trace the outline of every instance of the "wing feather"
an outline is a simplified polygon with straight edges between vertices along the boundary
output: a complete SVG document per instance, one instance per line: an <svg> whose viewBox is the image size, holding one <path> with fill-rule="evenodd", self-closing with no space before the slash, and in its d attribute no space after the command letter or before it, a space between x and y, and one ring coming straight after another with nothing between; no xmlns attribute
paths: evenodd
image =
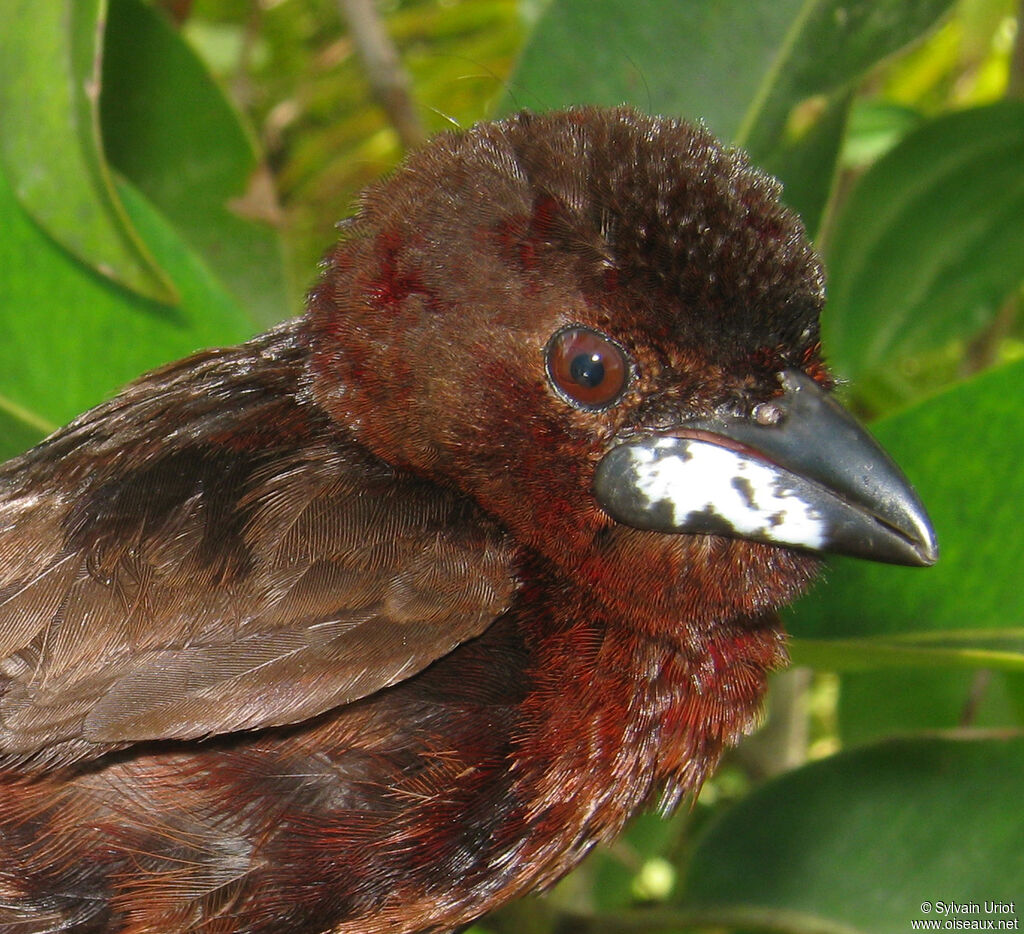
<svg viewBox="0 0 1024 934"><path fill-rule="evenodd" d="M213 413L209 385L237 375L238 363L227 351L159 372L79 421L7 469L0 484L0 757L58 765L141 741L192 738L299 722L397 683L481 632L508 606L514 587L511 546L503 532L460 494L389 468L340 434L301 395L295 369L271 370L244 406ZM174 393L176 385L196 426L191 432L176 424L173 444L159 444L160 418L151 419L152 395ZM235 352L268 353L267 347L253 344ZM81 469L89 455L97 458L90 472ZM125 438L120 450L112 441L117 431Z"/></svg>

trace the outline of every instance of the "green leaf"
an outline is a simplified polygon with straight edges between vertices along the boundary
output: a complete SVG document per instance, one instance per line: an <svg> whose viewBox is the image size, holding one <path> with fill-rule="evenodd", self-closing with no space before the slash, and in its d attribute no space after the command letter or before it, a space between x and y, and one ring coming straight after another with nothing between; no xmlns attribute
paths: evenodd
<svg viewBox="0 0 1024 934"><path fill-rule="evenodd" d="M102 117L104 138L111 163L145 194L208 265L257 324L268 325L298 311L289 305L280 238L269 222L276 210L271 184L253 142L236 111L188 45L156 9L135 0L111 0L103 73Z"/></svg>
<svg viewBox="0 0 1024 934"><path fill-rule="evenodd" d="M909 132L923 123L923 115L917 110L885 100L868 98L856 100L851 112L847 138L844 144L843 161L847 165L865 168L889 151Z"/></svg>
<svg viewBox="0 0 1024 934"><path fill-rule="evenodd" d="M717 135L768 153L783 136L793 107L805 99L846 89L880 60L925 32L951 5L950 0L883 0L870 4L850 4L832 0L783 0L770 4L751 4L745 0L687 0L670 4L638 4L625 0L555 0L547 9L524 52L501 108L507 110L525 106L543 109L586 103L609 105L631 102L647 110L704 119Z"/></svg>
<svg viewBox="0 0 1024 934"><path fill-rule="evenodd" d="M686 0L669 4L637 4L628 0L554 0L543 15L526 47L500 109L550 109L578 104L616 105L627 101L651 112L701 118L723 139L733 139L773 64L777 53L804 0L783 0L770 4L751 4L745 0Z"/></svg>
<svg viewBox="0 0 1024 934"><path fill-rule="evenodd" d="M545 13L527 47L501 107L503 111L525 107L544 109L587 103L610 105L628 102L648 111L703 119L718 136L747 147L753 161L778 175L787 187L786 201L802 213L809 230L816 230L830 191L848 108L848 92L875 64L921 35L952 5L951 0L882 0L854 5L838 0L782 0L754 5L744 0L689 0L668 4L637 4L628 0L555 0ZM819 106L801 109L804 102L817 97Z"/></svg>
<svg viewBox="0 0 1024 934"><path fill-rule="evenodd" d="M99 76L102 47L103 0L53 0L44 4L23 0L0 0L0 21L4 23L0 49L0 160L20 203L50 236L94 270L149 298L169 303L176 299L173 288L133 228L116 193L101 148L98 117Z"/></svg>
<svg viewBox="0 0 1024 934"><path fill-rule="evenodd" d="M784 202L799 214L806 228L812 236L820 228L831 191L833 178L841 151L841 145L850 112L852 94L844 93L827 100L799 134L770 152L754 155L759 168L785 181Z"/></svg>
<svg viewBox="0 0 1024 934"><path fill-rule="evenodd" d="M40 419L32 412L12 402L0 395L0 459L6 459L31 447L52 430L54 426Z"/></svg>
<svg viewBox="0 0 1024 934"><path fill-rule="evenodd" d="M905 137L901 143L864 175L843 211L828 249L829 301L823 320L824 337L834 369L845 379L894 367L900 359L932 349L954 338L968 338L984 327L1024 275L1024 102L1007 101L982 108L950 114L927 123Z"/></svg>
<svg viewBox="0 0 1024 934"><path fill-rule="evenodd" d="M132 222L151 245L182 299L173 309L117 286L78 261L37 227L18 204L0 170L0 327L5 337L0 346L0 456L11 456L81 411L108 396L143 371L208 345L236 342L252 334L252 323L201 261L157 212L127 184L118 189Z"/></svg>
<svg viewBox="0 0 1024 934"><path fill-rule="evenodd" d="M939 908L938 902L978 903L960 918L979 920L1015 919L1024 887L1024 826L1020 806L1020 775L1024 773L1024 738L1006 739L906 739L846 752L787 774L761 787L709 828L696 847L687 880L687 906L726 923L730 918L768 925L782 913L800 920L791 930L906 934L914 919L950 917ZM985 911L984 903L1015 901L1016 907Z"/></svg>
<svg viewBox="0 0 1024 934"><path fill-rule="evenodd" d="M820 95L830 96L847 89L878 63L925 33L954 4L949 0L878 0L870 3L849 3L842 0L806 0L787 26L786 34L773 54L770 69L759 81L757 91L734 138L754 154L769 153L786 141L795 103Z"/></svg>
<svg viewBox="0 0 1024 934"><path fill-rule="evenodd" d="M889 736L932 730L952 729L962 725L981 728L1024 727L1024 711L1020 708L1017 697L1024 680L1024 672L1002 672L902 668L843 674L839 698L839 732L844 744L861 743Z"/></svg>
<svg viewBox="0 0 1024 934"><path fill-rule="evenodd" d="M1024 414L1020 405L1024 376L1024 360L991 370L873 426L876 434L913 481L932 518L941 550L935 568L913 570L839 559L834 561L826 585L815 588L788 616L787 625L801 640L794 653L801 661L855 667L884 663L887 652L892 663L909 660L924 664L983 664L1018 669L1024 664L1024 601L1021 597L1020 506L1024 499ZM815 645L812 640L846 640L829 655L813 654L829 648L828 641Z"/></svg>

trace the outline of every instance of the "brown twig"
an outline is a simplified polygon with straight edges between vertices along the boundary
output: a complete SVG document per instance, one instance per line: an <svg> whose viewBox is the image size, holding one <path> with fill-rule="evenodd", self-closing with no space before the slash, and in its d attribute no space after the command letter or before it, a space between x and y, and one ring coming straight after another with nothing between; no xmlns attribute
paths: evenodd
<svg viewBox="0 0 1024 934"><path fill-rule="evenodd" d="M185 23L190 16L193 4L193 0L160 0L159 6L163 8L170 17L175 26L180 27Z"/></svg>
<svg viewBox="0 0 1024 934"><path fill-rule="evenodd" d="M381 20L373 0L339 0L339 7L348 24L353 42L364 64L373 93L385 110L404 148L408 149L421 143L425 138L425 131L417 113L410 91L409 76L403 67L397 51Z"/></svg>
<svg viewBox="0 0 1024 934"><path fill-rule="evenodd" d="M998 360L1000 349L1007 338L1014 332L1021 305L1019 296L1015 290L1000 307L990 323L970 341L967 347L960 368L963 376L967 376L978 372L991 366Z"/></svg>

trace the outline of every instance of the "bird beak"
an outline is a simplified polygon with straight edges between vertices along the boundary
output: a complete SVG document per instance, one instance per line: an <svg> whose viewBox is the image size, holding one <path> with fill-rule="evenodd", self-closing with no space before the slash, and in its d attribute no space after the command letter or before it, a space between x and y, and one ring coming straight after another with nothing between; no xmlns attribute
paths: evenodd
<svg viewBox="0 0 1024 934"><path fill-rule="evenodd" d="M641 529L670 533L715 534L822 552L850 555L889 563L920 566L933 565L938 555L934 532L924 508L905 476L881 447L851 415L804 373L791 369L779 375L784 393L766 405L761 419L723 415L682 424L677 428L647 435L613 447L599 463L594 480L595 495L605 511L619 522Z"/></svg>

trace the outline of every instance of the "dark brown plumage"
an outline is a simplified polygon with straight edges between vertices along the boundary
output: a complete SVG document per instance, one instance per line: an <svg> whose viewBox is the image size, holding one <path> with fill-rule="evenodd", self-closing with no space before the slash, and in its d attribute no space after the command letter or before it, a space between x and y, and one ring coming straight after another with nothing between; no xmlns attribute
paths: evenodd
<svg viewBox="0 0 1024 934"><path fill-rule="evenodd" d="M517 894L552 883L652 797L670 806L699 785L724 748L753 722L767 672L785 659L774 611L806 587L822 549L928 564L935 551L921 507L891 464L881 476L899 505L884 508L838 464L804 466L785 422L848 427L817 387L829 388L817 338L823 275L796 219L778 204L778 186L694 127L621 109L519 117L438 139L366 196L310 296L307 314L237 348L203 353L150 374L2 469L0 495L0 931L263 932L449 932ZM735 467L740 503L684 510L641 469L654 456L663 474L715 453L757 460L762 446L771 456ZM883 456L854 428L850 448L872 464Z"/></svg>

